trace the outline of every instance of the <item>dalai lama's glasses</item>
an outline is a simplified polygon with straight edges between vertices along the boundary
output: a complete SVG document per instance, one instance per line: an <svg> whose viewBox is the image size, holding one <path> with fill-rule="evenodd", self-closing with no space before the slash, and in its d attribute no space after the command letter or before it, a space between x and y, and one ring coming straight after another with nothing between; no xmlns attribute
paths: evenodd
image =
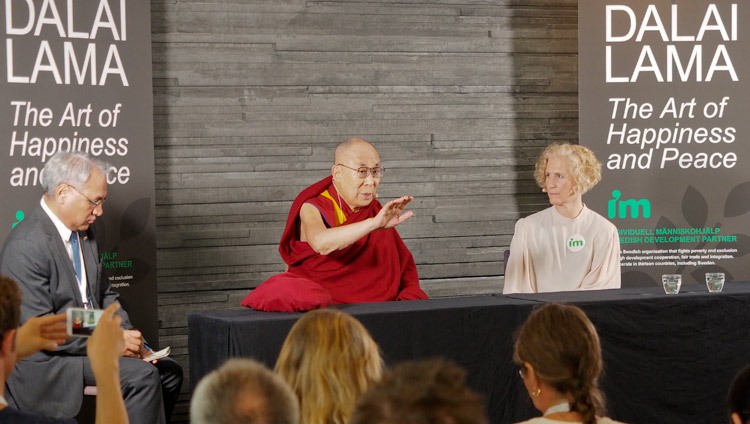
<svg viewBox="0 0 750 424"><path fill-rule="evenodd" d="M342 166L348 169L356 171L358 178L362 179L366 179L368 175L372 175L373 179L380 179L386 169L380 166L371 168L363 167L353 168L340 163L336 166Z"/></svg>

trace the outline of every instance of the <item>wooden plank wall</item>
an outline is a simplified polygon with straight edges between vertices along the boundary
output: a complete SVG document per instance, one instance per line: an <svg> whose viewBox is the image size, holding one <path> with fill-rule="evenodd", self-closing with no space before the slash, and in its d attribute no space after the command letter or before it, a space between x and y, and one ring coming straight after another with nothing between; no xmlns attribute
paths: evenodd
<svg viewBox="0 0 750 424"><path fill-rule="evenodd" d="M398 228L415 257L425 290L433 296L464 295L501 291L503 269L502 254L511 240L515 219L545 207L546 199L535 185L531 173L539 149L556 140L577 140L577 2L573 0L152 0L152 17L158 252L158 284L161 345L172 345L174 357L187 369L187 313L194 311L236 308L248 291L284 268L276 249L289 206L298 191L328 174L335 144L354 134L374 142L388 171L380 187L381 200L407 194L416 196L411 208L417 216ZM188 379L173 422L188 421Z"/></svg>

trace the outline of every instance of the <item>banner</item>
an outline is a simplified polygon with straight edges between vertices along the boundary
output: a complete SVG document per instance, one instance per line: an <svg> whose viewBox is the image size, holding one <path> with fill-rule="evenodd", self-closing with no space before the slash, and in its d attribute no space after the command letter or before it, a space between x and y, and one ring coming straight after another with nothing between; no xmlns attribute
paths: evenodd
<svg viewBox="0 0 750 424"><path fill-rule="evenodd" d="M750 120L747 113L750 108L750 38L750 3L735 1L660 0L641 1L581 0L579 4L579 65L580 143L592 149L603 164L603 181L584 198L589 206L611 220L619 229L622 254L623 287L660 284L660 275L670 273L682 274L684 283L705 283L705 272L724 271L728 281L750 280L750 263L745 256L750 246L750 172Z"/></svg>
<svg viewBox="0 0 750 424"><path fill-rule="evenodd" d="M150 2L127 0L2 0L0 22L2 33L0 56L4 59L0 81L0 137L3 147L0 159L4 200L0 206L0 240L4 240L11 229L38 205L43 192L40 182L40 173L47 160L58 151L85 151L111 164L107 174L108 196L103 215L96 225L104 273L114 289L121 293L121 299L134 324L154 343L158 336L156 279L152 77L151 72Z"/></svg>

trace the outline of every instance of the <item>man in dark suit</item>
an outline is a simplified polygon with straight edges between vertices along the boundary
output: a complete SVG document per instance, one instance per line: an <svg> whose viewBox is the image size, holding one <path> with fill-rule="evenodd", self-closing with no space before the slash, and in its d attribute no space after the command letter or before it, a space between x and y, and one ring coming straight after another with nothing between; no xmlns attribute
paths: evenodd
<svg viewBox="0 0 750 424"><path fill-rule="evenodd" d="M60 152L51 158L44 167L42 181L45 192L38 207L11 232L0 255L0 273L19 281L23 294L21 317L23 322L32 317L61 313L71 307L103 309L118 299L118 294L110 290L109 282L103 275L97 243L92 225L103 212L103 204L107 197L106 164L85 153ZM7 382L9 404L23 411L32 411L54 417L71 417L76 415L81 406L84 385L95 385L92 369L86 356L86 339L76 338L61 346L54 352L41 352L19 361L14 372ZM182 368L170 358L159 359L154 365L142 360L150 353L139 331L133 329L125 311L121 311L125 346L120 363L120 380L128 414L132 423L166 423L171 412L182 384Z"/></svg>

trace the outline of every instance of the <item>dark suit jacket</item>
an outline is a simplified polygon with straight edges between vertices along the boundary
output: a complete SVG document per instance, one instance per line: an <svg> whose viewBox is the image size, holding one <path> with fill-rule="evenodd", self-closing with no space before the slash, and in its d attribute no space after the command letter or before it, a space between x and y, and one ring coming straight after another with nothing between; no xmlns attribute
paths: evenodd
<svg viewBox="0 0 750 424"><path fill-rule="evenodd" d="M23 323L31 317L65 312L69 307L84 307L73 266L57 228L40 205L10 233L0 254L0 273L17 281L22 291L21 319ZM83 365L86 358L86 338L72 338L55 352L41 352L19 361L7 384L9 403L24 411L29 411L48 416L71 417L76 415L81 405L83 393ZM94 308L101 309L116 301L119 295L111 290L107 279L103 278L99 252L93 228L80 233L81 247ZM124 328L131 328L127 315L122 309Z"/></svg>

